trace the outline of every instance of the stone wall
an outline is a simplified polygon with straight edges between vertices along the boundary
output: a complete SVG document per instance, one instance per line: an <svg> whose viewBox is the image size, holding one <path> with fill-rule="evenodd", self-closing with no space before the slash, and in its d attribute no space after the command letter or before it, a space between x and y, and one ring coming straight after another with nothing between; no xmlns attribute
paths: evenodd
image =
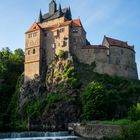
<svg viewBox="0 0 140 140"><path fill-rule="evenodd" d="M104 137L111 137L120 136L121 134L121 127L117 125L109 125L93 124L69 124L69 128L70 130L73 129L76 134L85 138L91 139L95 139L99 140Z"/></svg>
<svg viewBox="0 0 140 140"><path fill-rule="evenodd" d="M79 50L78 49L79 53L76 53L77 58L78 56L79 61L83 63L90 64L93 62L97 63L96 64L96 69L95 67L94 71L99 73L102 74L107 74L113 76L119 76L128 78L133 79L138 79L137 68L135 61L135 54L134 50L132 50L128 48L119 47L115 46L111 46L108 48L103 48L95 47L83 48Z"/></svg>
<svg viewBox="0 0 140 140"><path fill-rule="evenodd" d="M41 48L40 50L41 42L40 43L41 34L40 36L41 32L40 30L35 30L35 31L27 33L26 34L26 41L25 56L25 64L24 68L25 76L25 81L32 79L33 79L35 74L40 75L40 70L41 54L41 50L40 52Z"/></svg>
<svg viewBox="0 0 140 140"><path fill-rule="evenodd" d="M63 23L66 19L64 17L60 17L62 18L59 18L45 22L39 24L40 27L42 28L46 28L51 26L59 24L58 25L60 24L58 23Z"/></svg>

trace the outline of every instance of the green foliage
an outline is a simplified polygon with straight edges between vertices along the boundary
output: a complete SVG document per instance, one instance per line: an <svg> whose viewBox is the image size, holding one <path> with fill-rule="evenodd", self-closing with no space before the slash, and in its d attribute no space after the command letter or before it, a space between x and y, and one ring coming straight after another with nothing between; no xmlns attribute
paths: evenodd
<svg viewBox="0 0 140 140"><path fill-rule="evenodd" d="M124 140L122 138L118 137L113 137L111 138L105 137L100 140Z"/></svg>
<svg viewBox="0 0 140 140"><path fill-rule="evenodd" d="M64 70L63 75L64 79L66 79L67 83L69 88L80 88L81 84L80 80L79 82L79 77L78 79L76 68L75 70L74 66L70 66L69 62L68 64L64 66Z"/></svg>
<svg viewBox="0 0 140 140"><path fill-rule="evenodd" d="M80 88L81 84L81 82L76 78L72 78L74 77L70 78L67 78L67 82L69 86L69 88L78 88L76 89Z"/></svg>
<svg viewBox="0 0 140 140"><path fill-rule="evenodd" d="M41 107L42 109L42 102L37 99L38 98L33 97L31 98L28 100L27 99L27 103L26 101L24 105L23 104L23 108L24 116L27 118L31 118L38 115L40 112Z"/></svg>
<svg viewBox="0 0 140 140"><path fill-rule="evenodd" d="M64 76L65 78L69 78L76 77L76 71L74 67L71 67L67 69L64 71Z"/></svg>
<svg viewBox="0 0 140 140"><path fill-rule="evenodd" d="M86 120L101 119L105 117L106 115L104 110L105 90L102 84L95 82L91 82L93 83L90 83L85 87L83 92L81 94L82 103L83 107L83 112L82 117Z"/></svg>
<svg viewBox="0 0 140 140"><path fill-rule="evenodd" d="M51 94L50 92L48 96L47 97L45 103L46 101L46 105L45 109L46 113L49 109L54 108L56 107L56 103L62 101L60 102L65 101L69 102L74 100L73 97L72 97L65 93L61 93L53 92Z"/></svg>
<svg viewBox="0 0 140 140"><path fill-rule="evenodd" d="M124 140L140 140L140 121L136 121L138 122L134 122L128 125L129 126L124 126L122 129L122 136Z"/></svg>
<svg viewBox="0 0 140 140"><path fill-rule="evenodd" d="M133 121L135 121L140 120L140 103L136 103L138 104L132 106L129 111L128 114L128 118Z"/></svg>
<svg viewBox="0 0 140 140"><path fill-rule="evenodd" d="M122 119L116 120L114 119L110 121L101 121L102 124L117 125L127 125L131 123L131 121L127 119Z"/></svg>
<svg viewBox="0 0 140 140"><path fill-rule="evenodd" d="M62 50L61 49L58 55L59 58L64 60L64 58L65 60L67 56L67 52Z"/></svg>
<svg viewBox="0 0 140 140"><path fill-rule="evenodd" d="M19 76L20 76L23 71L23 64L24 58L23 54L24 54L22 50L20 49L16 49L18 50L14 52L13 54L7 46L7 48L3 48L0 52L0 82L2 79L2 83L0 83L0 104L1 102L0 109L0 122L3 122L3 126L1 127L0 125L0 128L5 129L6 125L9 123L10 117L9 119L10 116L7 112L8 107L10 103L12 97L15 91L16 87L17 80ZM18 53L19 51L20 50L20 53ZM21 54L22 51L22 56Z"/></svg>

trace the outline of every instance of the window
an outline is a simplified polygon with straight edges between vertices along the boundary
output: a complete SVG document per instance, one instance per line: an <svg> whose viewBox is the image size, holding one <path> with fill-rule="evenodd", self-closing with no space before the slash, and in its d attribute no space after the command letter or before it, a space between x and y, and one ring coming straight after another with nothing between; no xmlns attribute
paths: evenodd
<svg viewBox="0 0 140 140"><path fill-rule="evenodd" d="M134 57L132 52L131 57L132 59Z"/></svg>
<svg viewBox="0 0 140 140"><path fill-rule="evenodd" d="M67 41L63 41L63 47L67 46Z"/></svg>
<svg viewBox="0 0 140 140"><path fill-rule="evenodd" d="M116 65L119 65L120 63L120 62L119 58L116 58Z"/></svg>
<svg viewBox="0 0 140 140"><path fill-rule="evenodd" d="M121 52L122 56L124 53L124 51L122 49Z"/></svg>
<svg viewBox="0 0 140 140"><path fill-rule="evenodd" d="M33 49L33 54L35 54L35 49Z"/></svg>
<svg viewBox="0 0 140 140"><path fill-rule="evenodd" d="M72 32L74 33L78 33L78 30L77 29L73 29Z"/></svg>
<svg viewBox="0 0 140 140"><path fill-rule="evenodd" d="M58 33L57 31L54 31L53 34L55 37L59 34Z"/></svg>
<svg viewBox="0 0 140 140"><path fill-rule="evenodd" d="M37 36L37 32L34 32L33 35L33 37L36 37Z"/></svg>
<svg viewBox="0 0 140 140"><path fill-rule="evenodd" d="M30 55L30 50L28 50L28 55Z"/></svg>
<svg viewBox="0 0 140 140"><path fill-rule="evenodd" d="M64 32L64 28L62 28L61 27L60 32Z"/></svg>
<svg viewBox="0 0 140 140"><path fill-rule="evenodd" d="M28 33L28 38L31 38L32 36L31 32L29 35Z"/></svg>

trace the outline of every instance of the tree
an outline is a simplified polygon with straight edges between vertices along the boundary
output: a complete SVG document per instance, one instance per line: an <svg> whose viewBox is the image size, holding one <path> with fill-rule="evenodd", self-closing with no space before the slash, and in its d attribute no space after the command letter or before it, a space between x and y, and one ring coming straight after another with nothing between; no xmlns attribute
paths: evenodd
<svg viewBox="0 0 140 140"><path fill-rule="evenodd" d="M0 83L0 114L0 123L4 118L1 114L6 114L6 111L11 100L11 98L14 92L15 92L16 84L18 78L23 72L24 57L22 49L17 49L13 54L12 51L11 51L8 47L4 48L0 51L0 81L2 78L2 81L4 82ZM1 124L4 124L8 122L5 122ZM7 117L6 119L8 119Z"/></svg>
<svg viewBox="0 0 140 140"><path fill-rule="evenodd" d="M97 82L92 82L90 83L86 86L81 94L82 103L83 107L83 110L82 117L86 120L103 119L106 115L104 110L105 98L105 90L102 84L101 84Z"/></svg>

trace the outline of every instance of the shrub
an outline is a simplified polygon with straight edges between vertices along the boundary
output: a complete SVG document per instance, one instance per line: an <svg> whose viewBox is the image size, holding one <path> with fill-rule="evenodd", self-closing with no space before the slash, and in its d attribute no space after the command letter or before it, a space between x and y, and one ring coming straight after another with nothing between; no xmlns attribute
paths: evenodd
<svg viewBox="0 0 140 140"><path fill-rule="evenodd" d="M62 59L66 59L67 54L66 56L67 52L66 51L60 50L60 51L58 55L59 58Z"/></svg>
<svg viewBox="0 0 140 140"><path fill-rule="evenodd" d="M124 126L122 129L122 136L124 140L140 140L140 121L136 121L138 122L134 122L128 125L129 126Z"/></svg>
<svg viewBox="0 0 140 140"><path fill-rule="evenodd" d="M78 79L71 77L73 78L68 78L67 81L69 87L72 88L80 88L81 84L81 83Z"/></svg>
<svg viewBox="0 0 140 140"><path fill-rule="evenodd" d="M140 120L140 103L136 103L138 104L132 106L129 111L128 114L128 118L133 121L135 121Z"/></svg>
<svg viewBox="0 0 140 140"><path fill-rule="evenodd" d="M104 112L105 106L104 108L105 100L105 90L102 84L95 82L91 82L93 83L88 84L85 88L83 92L81 94L82 103L83 107L83 111L82 115L83 119L87 120L100 119L104 119L102 118L106 117L105 110Z"/></svg>

